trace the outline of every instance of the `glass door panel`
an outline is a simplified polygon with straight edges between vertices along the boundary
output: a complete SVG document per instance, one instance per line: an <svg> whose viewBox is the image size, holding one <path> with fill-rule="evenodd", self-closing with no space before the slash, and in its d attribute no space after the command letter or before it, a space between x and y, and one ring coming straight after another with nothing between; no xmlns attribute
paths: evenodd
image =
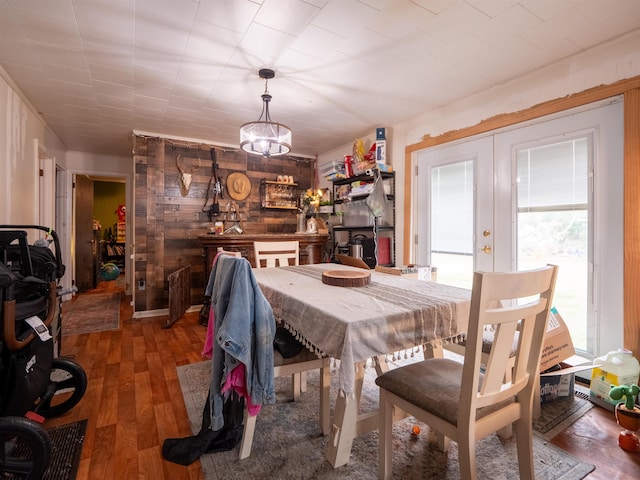
<svg viewBox="0 0 640 480"><path fill-rule="evenodd" d="M468 160L433 168L431 170L431 192L430 199L432 220L429 233L431 240L431 263L438 268L438 281L450 285L467 286L472 282L473 268L473 209L474 205L473 194L473 160Z"/></svg>
<svg viewBox="0 0 640 480"><path fill-rule="evenodd" d="M430 264L438 269L438 282L471 289L474 270L493 271L493 181L492 138L484 138L421 153L418 158L418 172L417 244L415 257L418 264Z"/></svg>
<svg viewBox="0 0 640 480"><path fill-rule="evenodd" d="M572 312L564 316L577 349L587 350L587 330L586 325L588 298L588 271L590 252L588 240L591 221L589 205L591 201L589 182L592 160L592 134L580 138L531 147L520 147L515 150L517 170L517 223L517 269L521 270L539 267L547 262L558 265L562 274L558 276L554 298L554 306L561 312Z"/></svg>
<svg viewBox="0 0 640 480"><path fill-rule="evenodd" d="M622 121L622 103L612 101L607 104L597 106L496 134L494 138L496 185L495 217L497 226L510 226L512 233L512 261L505 256L496 259L496 270L521 269L538 267L551 263L560 265L553 302L567 324L576 350L587 357L601 355L623 345L622 311L623 271L623 200L620 186L623 182ZM507 246L499 246L495 251L508 252Z"/></svg>

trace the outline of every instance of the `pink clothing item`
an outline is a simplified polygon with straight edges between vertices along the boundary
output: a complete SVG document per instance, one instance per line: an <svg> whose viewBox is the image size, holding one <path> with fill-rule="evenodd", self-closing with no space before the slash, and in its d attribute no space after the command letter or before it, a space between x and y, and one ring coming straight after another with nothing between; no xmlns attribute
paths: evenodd
<svg viewBox="0 0 640 480"><path fill-rule="evenodd" d="M224 385L221 390L222 395L223 394L230 390L235 392L246 399L248 414L251 416L255 416L261 411L261 404L253 405L251 402L251 398L246 389L245 374L246 374L245 365L240 363L228 375Z"/></svg>
<svg viewBox="0 0 640 480"><path fill-rule="evenodd" d="M201 355L205 358L211 359L213 352L213 346L214 324L215 320L214 315L214 310L210 304L210 309L204 345ZM224 252L218 252L214 258L212 262L212 270L215 265L218 258Z"/></svg>

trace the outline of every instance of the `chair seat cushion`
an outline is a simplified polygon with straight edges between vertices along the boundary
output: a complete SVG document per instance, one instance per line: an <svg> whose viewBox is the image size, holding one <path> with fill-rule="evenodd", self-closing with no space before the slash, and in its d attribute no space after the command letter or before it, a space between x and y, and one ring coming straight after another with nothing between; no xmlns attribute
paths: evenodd
<svg viewBox="0 0 640 480"><path fill-rule="evenodd" d="M296 355L285 359L279 351L274 349L274 366L280 366L293 364L305 362L319 359L319 357L314 353L306 348L303 347L301 351Z"/></svg>
<svg viewBox="0 0 640 480"><path fill-rule="evenodd" d="M377 385L428 412L442 418L452 424L457 426L462 369L462 363L450 359L434 358L393 369L377 377L376 381ZM481 418L513 401L511 398L510 400L482 408L477 411L476 419ZM480 382L483 378L481 373Z"/></svg>

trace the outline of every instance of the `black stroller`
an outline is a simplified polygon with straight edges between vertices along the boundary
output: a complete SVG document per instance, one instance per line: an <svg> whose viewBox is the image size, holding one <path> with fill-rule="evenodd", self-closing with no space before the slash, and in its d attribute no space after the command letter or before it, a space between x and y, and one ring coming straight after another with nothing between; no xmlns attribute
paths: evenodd
<svg viewBox="0 0 640 480"><path fill-rule="evenodd" d="M51 453L51 442L46 430L35 420L39 417L50 418L64 413L77 404L86 391L87 381L85 372L76 362L59 357L61 333L61 296L69 292L61 292L59 281L64 274L59 241L55 232L47 227L28 225L0 225L0 477L14 479L41 479L49 464ZM40 236L32 245L27 241L28 229Z"/></svg>

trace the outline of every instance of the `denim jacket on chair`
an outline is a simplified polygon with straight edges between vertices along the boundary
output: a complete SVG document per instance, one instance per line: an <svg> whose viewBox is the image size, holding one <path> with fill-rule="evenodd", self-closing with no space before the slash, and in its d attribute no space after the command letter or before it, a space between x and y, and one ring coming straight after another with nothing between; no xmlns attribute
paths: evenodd
<svg viewBox="0 0 640 480"><path fill-rule="evenodd" d="M254 276L249 262L243 258L228 256L221 256L213 267L205 295L211 296L211 306L214 310L215 321L210 398L212 422L211 430L219 430L224 425L223 410L223 398L220 392L228 374L241 362L245 365L247 390L254 404L275 404L273 341L276 328L272 308L260 289Z"/></svg>

